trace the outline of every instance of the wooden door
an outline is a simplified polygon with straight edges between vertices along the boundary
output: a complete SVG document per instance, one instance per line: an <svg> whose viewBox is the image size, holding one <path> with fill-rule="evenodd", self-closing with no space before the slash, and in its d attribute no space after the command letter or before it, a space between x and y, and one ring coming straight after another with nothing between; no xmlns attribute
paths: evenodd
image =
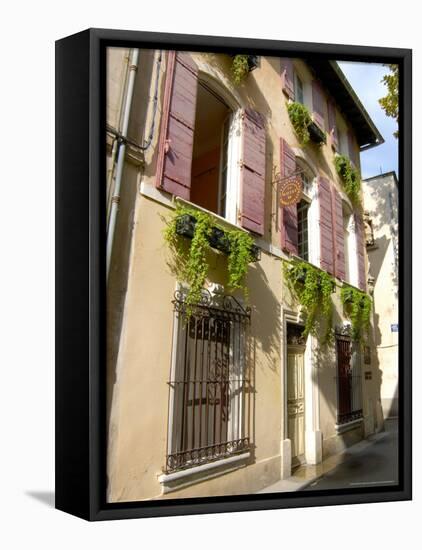
<svg viewBox="0 0 422 550"><path fill-rule="evenodd" d="M305 403L304 380L304 346L288 346L287 351L287 390L288 400L287 404L288 412L288 436L291 441L292 462L297 463L302 461L305 451Z"/></svg>

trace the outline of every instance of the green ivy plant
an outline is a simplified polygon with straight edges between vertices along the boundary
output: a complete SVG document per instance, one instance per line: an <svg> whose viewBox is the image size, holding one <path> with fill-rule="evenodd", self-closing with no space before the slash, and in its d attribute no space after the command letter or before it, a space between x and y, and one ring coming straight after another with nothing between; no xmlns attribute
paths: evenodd
<svg viewBox="0 0 422 550"><path fill-rule="evenodd" d="M247 272L249 263L252 261L252 255L251 250L254 240L250 234L243 231L233 229L225 232L227 238L230 244L230 252L228 258L229 287L233 291L237 289L242 289L245 295L247 294L247 288L245 282Z"/></svg>
<svg viewBox="0 0 422 550"><path fill-rule="evenodd" d="M234 84L238 85L242 82L247 75L249 71L248 55L239 54L234 56L232 62L231 70L233 78Z"/></svg>
<svg viewBox="0 0 422 550"><path fill-rule="evenodd" d="M348 196L354 205L359 204L360 200L360 195L361 183L359 174L357 170L352 166L350 161L348 157L344 155L337 155L334 161L336 170L340 177L342 178L345 191Z"/></svg>
<svg viewBox="0 0 422 550"><path fill-rule="evenodd" d="M301 103L297 102L290 102L287 106L289 117L295 131L300 141L303 146L309 142L310 136L309 131L309 127L312 122L312 119L309 111L306 106Z"/></svg>
<svg viewBox="0 0 422 550"><path fill-rule="evenodd" d="M186 303L188 307L188 312L191 312L191 306L201 300L201 293L208 273L207 254L210 249L209 238L212 228L212 218L206 213L199 211L195 212L183 206L178 205L175 214L168 222L165 228L164 235L165 240L171 249L175 260L172 267L177 274L179 280L186 283L189 288L186 298ZM177 218L185 214L195 215L196 221L195 231L189 247L187 247L179 237L177 233Z"/></svg>
<svg viewBox="0 0 422 550"><path fill-rule="evenodd" d="M352 339L362 342L366 340L369 331L372 302L371 298L366 293L347 285L343 285L341 291L340 296L344 312L351 322L352 326Z"/></svg>
<svg viewBox="0 0 422 550"><path fill-rule="evenodd" d="M228 241L230 250L228 256L227 266L228 270L228 286L232 292L241 288L246 298L247 294L246 276L249 264L252 260L252 247L254 240L250 234L240 230L233 229L229 230L217 224L210 214L178 204L174 213L170 218L165 220L164 238L172 252L173 261L171 267L180 282L186 283L189 288L186 298L188 317L191 313L192 306L200 301L202 292L208 273L209 266L207 260L208 253L212 250L209 242L209 238L213 227L216 227L224 232L224 238ZM177 219L186 214L196 218L195 232L191 241L178 235L177 230Z"/></svg>
<svg viewBox="0 0 422 550"><path fill-rule="evenodd" d="M332 325L333 311L333 307L331 295L335 290L335 281L328 273L321 270L304 261L296 260L283 263L284 276L289 288L305 310L305 323L303 334L305 338L310 334L319 337L321 336L320 323L321 319L325 319L325 329L322 341L323 345L332 343L334 333Z"/></svg>

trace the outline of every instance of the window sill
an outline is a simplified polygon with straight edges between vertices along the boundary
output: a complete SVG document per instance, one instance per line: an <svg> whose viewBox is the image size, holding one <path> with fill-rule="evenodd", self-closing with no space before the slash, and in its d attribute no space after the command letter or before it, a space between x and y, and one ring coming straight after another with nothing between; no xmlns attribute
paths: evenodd
<svg viewBox="0 0 422 550"><path fill-rule="evenodd" d="M249 451L244 453L205 464L176 472L168 474L161 474L158 478L163 490L163 494L174 491L199 482L221 475L245 465L244 463L251 455Z"/></svg>
<svg viewBox="0 0 422 550"><path fill-rule="evenodd" d="M354 429L360 425L363 421L363 417L347 422L343 424L335 424L336 434L341 434Z"/></svg>

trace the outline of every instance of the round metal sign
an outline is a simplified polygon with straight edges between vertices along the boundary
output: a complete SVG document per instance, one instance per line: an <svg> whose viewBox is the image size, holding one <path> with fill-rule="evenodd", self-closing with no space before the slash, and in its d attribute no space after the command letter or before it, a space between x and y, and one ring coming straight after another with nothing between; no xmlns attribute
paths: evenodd
<svg viewBox="0 0 422 550"><path fill-rule="evenodd" d="M281 206L289 206L297 203L301 200L302 190L302 178L299 176L293 176L290 178L286 179L280 183L279 198Z"/></svg>

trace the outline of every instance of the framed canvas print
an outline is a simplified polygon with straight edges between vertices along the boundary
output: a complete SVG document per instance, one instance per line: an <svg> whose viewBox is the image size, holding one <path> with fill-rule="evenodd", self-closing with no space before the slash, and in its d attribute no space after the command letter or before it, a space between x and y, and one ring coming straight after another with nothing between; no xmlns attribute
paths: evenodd
<svg viewBox="0 0 422 550"><path fill-rule="evenodd" d="M91 29L56 42L56 220L57 224L56 445L56 507L90 520L403 500L411 496L411 51L400 49Z"/></svg>

